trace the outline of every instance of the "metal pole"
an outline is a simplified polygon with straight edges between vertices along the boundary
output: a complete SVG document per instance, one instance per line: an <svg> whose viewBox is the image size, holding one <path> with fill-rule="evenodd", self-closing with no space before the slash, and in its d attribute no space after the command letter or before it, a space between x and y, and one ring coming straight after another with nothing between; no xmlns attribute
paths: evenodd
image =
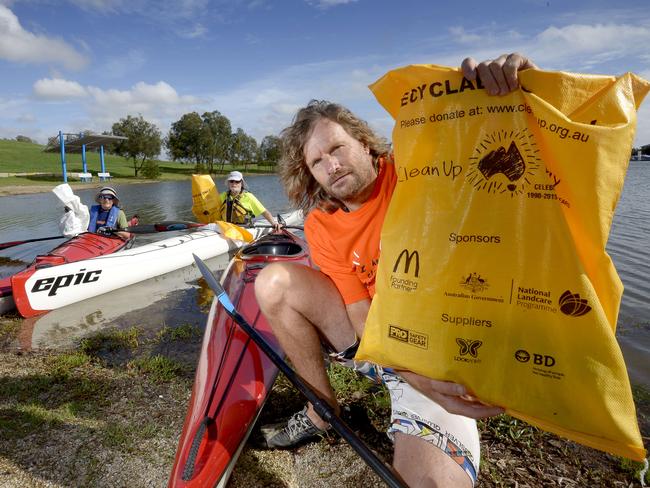
<svg viewBox="0 0 650 488"><path fill-rule="evenodd" d="M60 147L60 151L62 167L63 181L65 183L67 183L67 171L65 155L64 139L62 131L59 131Z"/></svg>
<svg viewBox="0 0 650 488"><path fill-rule="evenodd" d="M104 150L104 149L104 145L100 146L100 152L101 168L101 172L103 173L107 172L105 170Z"/></svg>

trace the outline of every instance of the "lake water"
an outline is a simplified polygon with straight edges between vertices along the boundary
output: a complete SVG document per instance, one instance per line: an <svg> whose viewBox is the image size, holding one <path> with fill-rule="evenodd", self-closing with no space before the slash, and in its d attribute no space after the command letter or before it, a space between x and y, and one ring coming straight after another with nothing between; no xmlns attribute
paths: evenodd
<svg viewBox="0 0 650 488"><path fill-rule="evenodd" d="M632 161L629 168L623 192L617 208L607 248L625 286L619 317L617 336L621 345L632 381L650 386L650 281L650 199L647 192L650 187L650 163ZM197 275L186 270L182 273L165 276L113 293L110 297L91 300L47 314L31 325L32 346L58 344L56 338L74 337L73 332L83 333L108 324L123 327L136 323L141 326L159 327L161 323L190 322L202 327L205 319L205 294ZM57 223L63 208L52 193L0 197L0 242L18 240L59 234ZM118 191L127 215L139 214L141 222L146 223L168 220L194 220L191 211L191 185L189 181L117 186ZM251 176L246 179L250 189L273 214L290 211L287 200L276 176ZM7 249L0 255L29 263L36 254L49 251L58 241L46 241ZM76 192L84 203L90 205L96 192L96 188ZM169 237L167 233L147 236L137 236L140 243ZM19 269L14 266L0 266L0 277L7 276ZM215 269L224 269L227 258L211 263ZM105 310L107 299L111 304L110 311ZM35 342L35 336L44 337L41 342ZM223 188L223 181L217 181L218 187ZM25 340L22 347L28 347L29 340ZM42 330L51 331L43 336ZM82 315L82 321L74 317Z"/></svg>

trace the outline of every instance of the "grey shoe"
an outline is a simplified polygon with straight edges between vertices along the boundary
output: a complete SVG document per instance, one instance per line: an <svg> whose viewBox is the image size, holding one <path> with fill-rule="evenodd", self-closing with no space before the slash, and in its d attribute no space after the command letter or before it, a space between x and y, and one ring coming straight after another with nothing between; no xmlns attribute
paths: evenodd
<svg viewBox="0 0 650 488"><path fill-rule="evenodd" d="M266 442L267 447L272 448L289 448L297 446L318 436L324 435L327 431L319 428L312 422L306 414L307 407L305 407L284 422L262 426L260 430Z"/></svg>

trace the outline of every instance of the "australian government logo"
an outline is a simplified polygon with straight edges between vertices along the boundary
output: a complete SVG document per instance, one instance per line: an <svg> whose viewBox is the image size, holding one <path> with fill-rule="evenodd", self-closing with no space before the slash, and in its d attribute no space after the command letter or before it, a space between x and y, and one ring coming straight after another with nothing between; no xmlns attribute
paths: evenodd
<svg viewBox="0 0 650 488"><path fill-rule="evenodd" d="M527 128L509 131L501 130L488 134L479 142L470 158L469 166L466 176L466 181L474 186L476 190L494 194L509 194L513 196L524 194L533 184L533 177L538 173L542 163L539 157L539 150L531 132Z"/></svg>
<svg viewBox="0 0 650 488"><path fill-rule="evenodd" d="M489 292L490 286L488 278L477 271L471 271L466 274L461 276L458 282L459 290L453 291L445 291L444 294L447 297L459 298L463 299L472 300L492 302L503 303L505 299L501 296L496 296Z"/></svg>
<svg viewBox="0 0 650 488"><path fill-rule="evenodd" d="M456 343L459 347L459 353L453 357L455 361L475 364L481 362L479 355L479 349L483 343L481 340L462 338L456 338Z"/></svg>
<svg viewBox="0 0 650 488"><path fill-rule="evenodd" d="M428 349L428 335L392 324L388 324L388 337L423 349Z"/></svg>
<svg viewBox="0 0 650 488"><path fill-rule="evenodd" d="M420 256L417 250L412 251L405 248L399 254L394 264L390 281L390 287L394 289L410 292L417 290L420 276Z"/></svg>

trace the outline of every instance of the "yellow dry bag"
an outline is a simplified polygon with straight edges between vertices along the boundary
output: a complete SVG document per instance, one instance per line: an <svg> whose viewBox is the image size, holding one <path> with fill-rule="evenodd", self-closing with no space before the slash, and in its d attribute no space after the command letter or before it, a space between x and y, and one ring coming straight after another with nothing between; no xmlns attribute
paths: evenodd
<svg viewBox="0 0 650 488"><path fill-rule="evenodd" d="M210 175L192 175L192 212L197 219L203 223L208 223L215 222L221 218L220 214L221 200L220 195L214 182Z"/></svg>
<svg viewBox="0 0 650 488"><path fill-rule="evenodd" d="M393 139L398 181L381 234L381 254L376 291L357 358L409 370L433 378L465 384L479 399L505 407L509 414L586 445L639 461L645 457L626 369L614 332L623 287L605 247L631 152L638 107L650 86L647 82L629 73L617 78L531 70L520 73L521 89L502 97L489 97L479 82L466 80L458 69L435 66L412 66L389 72L370 88L395 120Z"/></svg>

